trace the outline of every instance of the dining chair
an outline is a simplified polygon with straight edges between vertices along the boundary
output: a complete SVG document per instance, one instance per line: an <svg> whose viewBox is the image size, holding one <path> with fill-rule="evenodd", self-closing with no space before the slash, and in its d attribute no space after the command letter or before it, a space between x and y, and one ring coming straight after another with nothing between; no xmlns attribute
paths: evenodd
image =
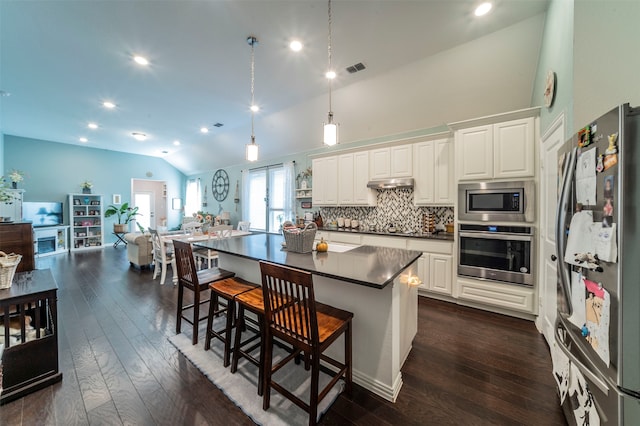
<svg viewBox="0 0 640 426"><path fill-rule="evenodd" d="M190 243L177 240L173 241L174 246L178 278L178 293L177 312L176 333L180 334L182 319L192 325L192 344L197 344L198 338L198 326L200 322L208 318L208 316L200 317L200 305L210 302L210 298L203 300L201 297L201 293L209 289L210 285L233 277L235 273L222 269L214 268L198 271L195 266L195 262ZM193 303L183 306L185 289L193 291ZM188 317L184 312L193 308L193 317Z"/></svg>
<svg viewBox="0 0 640 426"><path fill-rule="evenodd" d="M267 410L270 405L270 390L274 389L308 413L310 425L316 425L317 419L318 403L325 397L340 378L345 377L345 394L350 395L352 387L352 313L315 301L312 273L263 261L260 261L264 304L265 338L264 350L263 409ZM311 368L311 386L308 404L273 379L273 374L303 353ZM274 337L292 345L295 350L272 366L272 357ZM344 333L344 363L322 353ZM320 391L319 386L320 360L330 364L337 370L327 385ZM295 299L295 304L286 302Z"/></svg>
<svg viewBox="0 0 640 426"><path fill-rule="evenodd" d="M246 231L247 233L250 229L250 222L248 221L239 221L237 226L237 230Z"/></svg>
<svg viewBox="0 0 640 426"><path fill-rule="evenodd" d="M193 251L197 261L198 269L201 269L202 264L205 260L207 263L207 268L211 268L213 266L217 266L218 253L216 250L205 248L195 248ZM208 235L213 239L223 239L230 238L232 234L232 225L219 225L210 227L208 228Z"/></svg>
<svg viewBox="0 0 640 426"><path fill-rule="evenodd" d="M147 228L151 235L153 250L154 273L152 279L155 280L159 271L161 271L160 284L164 286L167 270L167 265L170 264L174 275L176 274L176 266L174 253L172 249L168 249L165 243L161 239L156 229ZM177 280L174 280L174 284L177 284Z"/></svg>
<svg viewBox="0 0 640 426"><path fill-rule="evenodd" d="M202 225L200 222L196 221L192 221L190 222L183 222L180 228L186 232L196 233L194 232L202 231Z"/></svg>

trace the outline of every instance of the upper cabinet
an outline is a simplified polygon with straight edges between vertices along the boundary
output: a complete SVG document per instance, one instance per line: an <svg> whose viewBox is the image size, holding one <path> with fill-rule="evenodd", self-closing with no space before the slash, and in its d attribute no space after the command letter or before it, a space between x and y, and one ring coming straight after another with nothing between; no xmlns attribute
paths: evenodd
<svg viewBox="0 0 640 426"><path fill-rule="evenodd" d="M531 177L535 176L535 143L537 132L537 115L540 109L532 108L498 116L484 118L450 125L455 129L456 162L457 180L465 180L507 179Z"/></svg>
<svg viewBox="0 0 640 426"><path fill-rule="evenodd" d="M312 160L313 178L313 187L312 202L314 206L334 205L338 205L338 158L335 156L319 158Z"/></svg>
<svg viewBox="0 0 640 426"><path fill-rule="evenodd" d="M441 205L454 204L453 159L453 145L451 139L439 139L428 141L420 142L413 145L413 176L415 180L414 189L414 203L417 205Z"/></svg>
<svg viewBox="0 0 640 426"><path fill-rule="evenodd" d="M338 156L338 204L345 206L367 205L372 206L376 204L376 195L374 190L367 188L367 183L369 179L369 151L343 154Z"/></svg>
<svg viewBox="0 0 640 426"><path fill-rule="evenodd" d="M412 177L412 145L409 144L375 149L369 151L370 161L369 175L371 180L401 177Z"/></svg>

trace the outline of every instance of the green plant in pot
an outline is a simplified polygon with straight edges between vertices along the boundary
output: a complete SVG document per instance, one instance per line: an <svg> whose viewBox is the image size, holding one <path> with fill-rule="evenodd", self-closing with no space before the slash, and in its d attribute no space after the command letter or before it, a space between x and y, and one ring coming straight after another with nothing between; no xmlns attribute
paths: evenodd
<svg viewBox="0 0 640 426"><path fill-rule="evenodd" d="M114 205L109 205L105 211L105 217L117 216L117 223L114 223L114 232L119 233L123 233L127 231L127 226L132 219L136 216L142 214L138 212L138 207L130 208L128 203L124 203L118 207L119 206Z"/></svg>

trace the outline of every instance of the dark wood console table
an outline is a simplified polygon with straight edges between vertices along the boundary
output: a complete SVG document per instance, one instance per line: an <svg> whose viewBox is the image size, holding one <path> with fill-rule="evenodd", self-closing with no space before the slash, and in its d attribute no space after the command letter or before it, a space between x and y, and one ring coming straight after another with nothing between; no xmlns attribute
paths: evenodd
<svg viewBox="0 0 640 426"><path fill-rule="evenodd" d="M0 405L8 402L62 380L58 365L57 285L51 271L47 269L16 273L11 288L0 290L0 326L4 332L4 339L0 343L4 344L4 352L2 358L3 379Z"/></svg>
<svg viewBox="0 0 640 426"><path fill-rule="evenodd" d="M35 270L33 230L31 222L16 222L14 223L0 223L0 250L8 254L12 253L21 254L22 259L17 268L16 272Z"/></svg>

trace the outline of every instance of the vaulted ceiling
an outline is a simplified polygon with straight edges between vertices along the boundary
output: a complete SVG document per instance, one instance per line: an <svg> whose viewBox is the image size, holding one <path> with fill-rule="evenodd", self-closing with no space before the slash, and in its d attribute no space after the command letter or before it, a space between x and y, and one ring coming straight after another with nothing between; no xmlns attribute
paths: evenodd
<svg viewBox="0 0 640 426"><path fill-rule="evenodd" d="M328 110L327 56L328 2L313 0L108 1L16 1L0 0L0 132L11 135L161 157L188 175L244 162L244 145L250 141L250 47L245 39L252 34L260 40L255 49L255 99L262 110L255 115L255 132L261 158L273 158L321 147L322 125ZM334 0L332 4L332 59L338 75L334 83L333 109L339 125L342 144L436 126L449 122L529 106L548 0L496 0L493 11L482 19L472 16L477 0ZM294 54L287 45L294 37L305 43L302 51ZM135 54L149 58L149 66L141 67L131 60ZM362 62L366 69L350 75L345 68ZM146 133L146 141L133 140L131 132ZM101 105L107 99L117 106L109 111ZM96 130L87 129L89 121L99 125ZM200 133L200 127L210 128L207 134Z"/></svg>

